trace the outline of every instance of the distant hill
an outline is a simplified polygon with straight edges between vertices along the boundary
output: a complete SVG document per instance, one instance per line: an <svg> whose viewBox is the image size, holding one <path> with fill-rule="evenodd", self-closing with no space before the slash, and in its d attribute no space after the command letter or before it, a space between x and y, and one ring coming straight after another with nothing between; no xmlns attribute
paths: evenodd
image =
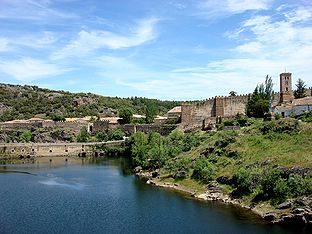
<svg viewBox="0 0 312 234"><path fill-rule="evenodd" d="M56 120L68 117L81 117L90 115L99 116L112 116L116 115L121 107L131 107L135 113L144 114L146 106L154 103L158 108L158 114L163 114L175 106L182 104L176 101L163 101L139 97L123 98L102 96L90 93L73 93L62 91L57 91L40 88L36 86L3 84L0 84L0 121L6 121L16 119L28 119L35 116L43 118L54 119Z"/></svg>

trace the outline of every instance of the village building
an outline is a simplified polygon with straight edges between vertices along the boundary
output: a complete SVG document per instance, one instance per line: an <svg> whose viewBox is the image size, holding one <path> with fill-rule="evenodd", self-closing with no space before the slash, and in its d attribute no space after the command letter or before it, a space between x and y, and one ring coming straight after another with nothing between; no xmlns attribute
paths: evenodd
<svg viewBox="0 0 312 234"><path fill-rule="evenodd" d="M312 110L312 92L311 94L312 89L310 88L306 90L306 97L297 99L294 98L292 87L292 74L290 73L281 73L280 76L280 94L279 102L275 105L272 106L271 111L276 114L280 114L282 117L286 117L292 115L299 115Z"/></svg>
<svg viewBox="0 0 312 234"><path fill-rule="evenodd" d="M205 129L216 123L221 119L231 119L238 115L246 115L247 105L250 94L245 95L231 96L224 97L222 96L217 96L201 102L191 103L183 103L181 107L181 126L185 129ZM274 94L271 106L271 110L273 113L277 113L285 117L292 115L299 115L307 111L312 111L312 87L306 90L307 97L298 99L294 99L292 87L292 73L280 73L280 92L275 94Z"/></svg>

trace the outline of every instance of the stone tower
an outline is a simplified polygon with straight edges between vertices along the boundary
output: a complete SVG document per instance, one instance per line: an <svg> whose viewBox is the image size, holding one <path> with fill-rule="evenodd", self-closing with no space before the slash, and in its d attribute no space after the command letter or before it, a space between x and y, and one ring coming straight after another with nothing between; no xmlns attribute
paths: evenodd
<svg viewBox="0 0 312 234"><path fill-rule="evenodd" d="M291 104L294 98L293 96L292 87L292 74L290 73L286 73L286 72L280 74L280 103L285 104Z"/></svg>

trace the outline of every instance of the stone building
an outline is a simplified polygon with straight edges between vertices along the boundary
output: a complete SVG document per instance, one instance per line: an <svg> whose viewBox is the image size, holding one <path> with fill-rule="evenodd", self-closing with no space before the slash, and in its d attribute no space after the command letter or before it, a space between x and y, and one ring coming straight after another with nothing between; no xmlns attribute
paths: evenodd
<svg viewBox="0 0 312 234"><path fill-rule="evenodd" d="M290 115L299 115L307 111L311 111L312 109L312 95L311 88L306 89L306 97L298 99L294 99L294 97L292 87L292 74L290 73L281 73L280 76L280 95L279 102L275 105L272 106L272 112L277 113L283 116L284 117L286 117Z"/></svg>
<svg viewBox="0 0 312 234"><path fill-rule="evenodd" d="M245 115L248 101L249 95L239 95L241 96L215 97L202 102L190 103L183 103L181 107L181 126L185 129L207 128L210 124L215 124L220 118L225 119L233 118L238 114ZM280 74L280 92L273 95L271 111L275 113L278 113L285 117L294 114L296 115L301 114L306 111L312 111L312 87L306 90L307 97L299 99L294 99L292 88L292 74L286 72Z"/></svg>
<svg viewBox="0 0 312 234"><path fill-rule="evenodd" d="M202 102L190 103L183 103L181 107L181 124L184 129L192 129L201 128L203 129L211 125L216 123L218 119L223 118L232 118L238 114L245 115L246 113L246 107L248 100L248 95L241 95L239 96L232 96L226 97L220 96L212 98Z"/></svg>

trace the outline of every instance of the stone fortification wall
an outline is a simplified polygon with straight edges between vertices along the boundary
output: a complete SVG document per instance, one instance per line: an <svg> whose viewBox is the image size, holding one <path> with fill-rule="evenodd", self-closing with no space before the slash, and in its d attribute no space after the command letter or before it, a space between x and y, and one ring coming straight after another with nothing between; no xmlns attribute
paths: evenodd
<svg viewBox="0 0 312 234"><path fill-rule="evenodd" d="M216 122L216 118L219 117L230 118L236 115L237 113L242 114L246 114L246 107L248 100L249 95L239 95L241 96L229 97L222 97L224 96L212 98L202 102L194 103L186 103L182 104L182 108L181 125L185 128L196 128L200 127L205 128L210 124L214 124Z"/></svg>
<svg viewBox="0 0 312 234"><path fill-rule="evenodd" d="M22 123L12 122L4 122L0 123L0 128L7 129L5 128L12 129L24 129L39 128L43 127L43 126L42 122L31 122L33 123L27 122Z"/></svg>
<svg viewBox="0 0 312 234"><path fill-rule="evenodd" d="M47 128L59 128L70 129L76 132L77 134L81 129L83 127L87 127L88 130L89 123L87 122L78 122L80 121L75 122L71 122L55 121L45 121L43 122L42 123L42 127Z"/></svg>
<svg viewBox="0 0 312 234"><path fill-rule="evenodd" d="M143 132L147 133L152 132L157 132L161 134L162 135L168 135L171 131L177 127L176 125L165 125L145 124L123 124L125 125L117 124L111 124L107 121L98 121L93 124L93 126L92 133L95 134L102 131L106 131L110 129L114 129L118 128L122 130L128 135L130 135L136 132Z"/></svg>
<svg viewBox="0 0 312 234"><path fill-rule="evenodd" d="M102 142L80 143L0 143L0 157L15 157L19 156L20 158L40 156L44 157L61 156L84 156L91 155L94 151L94 146L99 145L101 146L104 145L107 147L113 147L125 144L123 140L120 141Z"/></svg>
<svg viewBox="0 0 312 234"><path fill-rule="evenodd" d="M109 121L103 120L105 121L101 120L99 121L97 121L93 124L92 133L96 133L95 134L98 132L105 131L109 129Z"/></svg>
<svg viewBox="0 0 312 234"><path fill-rule="evenodd" d="M124 125L120 125L119 128L123 130L125 132L130 135L136 132L142 132L146 133L153 132L157 132L161 134L162 135L167 135L178 126L174 125L162 125L144 124L135 125L131 124L126 124Z"/></svg>
<svg viewBox="0 0 312 234"><path fill-rule="evenodd" d="M249 95L242 95L240 96L230 97L226 97L222 100L224 100L224 117L232 117L237 115L237 113L245 115L246 113L246 108L248 101L248 99ZM222 116L221 114L220 116Z"/></svg>

